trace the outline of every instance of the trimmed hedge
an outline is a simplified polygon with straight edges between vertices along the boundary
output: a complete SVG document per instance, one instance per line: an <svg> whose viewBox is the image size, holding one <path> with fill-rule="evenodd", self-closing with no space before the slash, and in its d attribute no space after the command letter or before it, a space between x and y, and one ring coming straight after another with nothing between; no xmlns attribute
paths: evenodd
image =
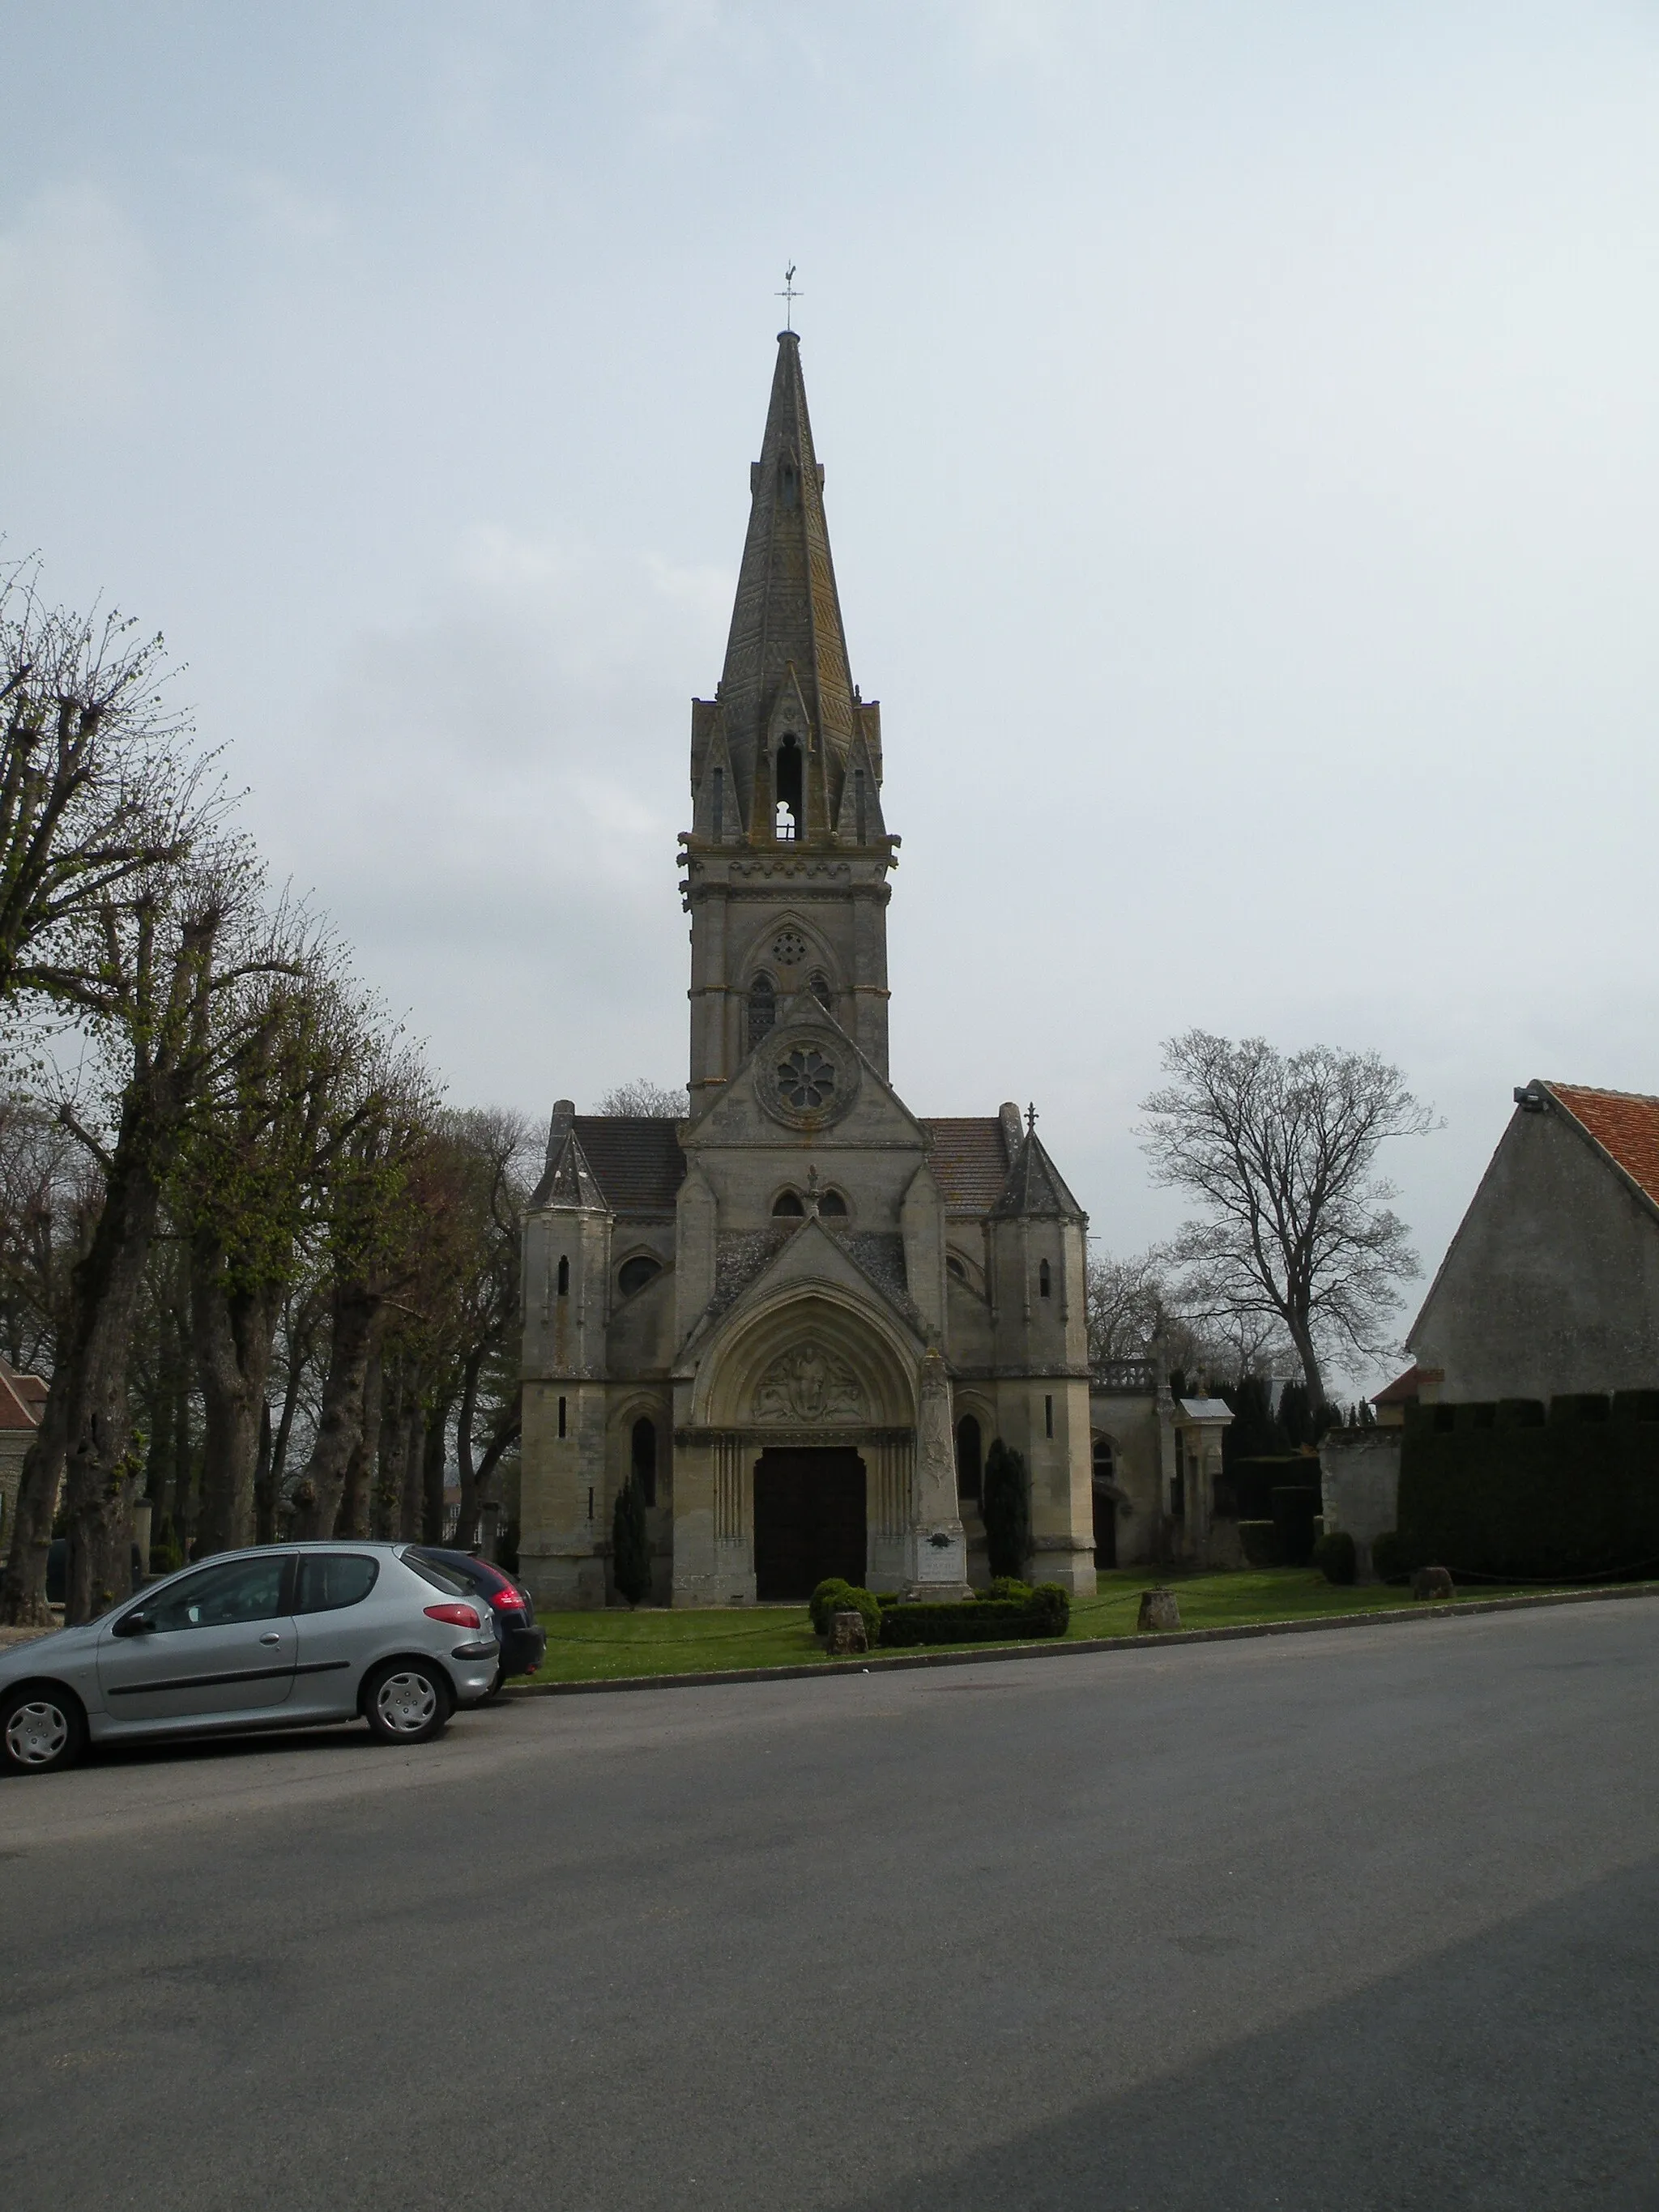
<svg viewBox="0 0 1659 2212"><path fill-rule="evenodd" d="M1293 1568L1304 1568L1312 1563L1315 1542L1315 1522L1320 1510L1321 1492L1316 1487L1297 1485L1275 1486L1271 1492L1271 1515L1277 1531L1283 1565Z"/></svg>
<svg viewBox="0 0 1659 2212"><path fill-rule="evenodd" d="M1354 1540L1348 1532L1338 1530L1322 1534L1315 1547L1314 1561L1329 1583L1339 1586L1353 1585L1357 1579L1358 1559Z"/></svg>
<svg viewBox="0 0 1659 2212"><path fill-rule="evenodd" d="M1283 1563L1278 1528L1271 1519L1240 1520L1237 1527L1247 1564L1256 1568L1277 1567Z"/></svg>
<svg viewBox="0 0 1659 2212"><path fill-rule="evenodd" d="M1659 1392L1628 1392L1607 1397L1578 1395L1555 1398L1546 1417L1537 1401L1511 1401L1408 1407L1402 1445L1396 1572L1431 1563L1445 1565L1459 1578L1529 1581L1617 1577L1659 1567Z"/></svg>
<svg viewBox="0 0 1659 2212"><path fill-rule="evenodd" d="M1027 1601L982 1598L957 1603L903 1603L880 1609L880 1641L884 1647L1063 1637L1069 1625L1070 1599L1063 1586L1044 1583L1032 1590Z"/></svg>
<svg viewBox="0 0 1659 2212"><path fill-rule="evenodd" d="M853 1587L844 1577L824 1578L814 1589L809 1601L809 1611L813 1630L821 1636L827 1634L830 1617L834 1608L832 1601L850 1590Z"/></svg>

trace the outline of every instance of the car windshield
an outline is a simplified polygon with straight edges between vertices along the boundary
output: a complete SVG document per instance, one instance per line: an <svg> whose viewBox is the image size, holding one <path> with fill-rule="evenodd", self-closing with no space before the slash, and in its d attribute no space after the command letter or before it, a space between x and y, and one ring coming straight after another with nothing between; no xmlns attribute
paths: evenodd
<svg viewBox="0 0 1659 2212"><path fill-rule="evenodd" d="M442 1562L422 1552L411 1548L401 1553L404 1563L434 1587L450 1595L465 1595L473 1594L478 1585L448 1562Z"/></svg>

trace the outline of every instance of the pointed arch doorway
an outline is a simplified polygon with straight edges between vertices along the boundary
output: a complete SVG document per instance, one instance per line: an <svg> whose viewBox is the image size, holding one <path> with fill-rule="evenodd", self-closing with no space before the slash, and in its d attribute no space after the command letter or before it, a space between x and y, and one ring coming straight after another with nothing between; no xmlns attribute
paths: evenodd
<svg viewBox="0 0 1659 2212"><path fill-rule="evenodd" d="M753 1550L757 1602L804 1602L821 1580L837 1576L859 1587L865 1583L867 1566L867 1482L865 1462L855 1449L839 1447L769 1447L761 1453L753 1477Z"/></svg>

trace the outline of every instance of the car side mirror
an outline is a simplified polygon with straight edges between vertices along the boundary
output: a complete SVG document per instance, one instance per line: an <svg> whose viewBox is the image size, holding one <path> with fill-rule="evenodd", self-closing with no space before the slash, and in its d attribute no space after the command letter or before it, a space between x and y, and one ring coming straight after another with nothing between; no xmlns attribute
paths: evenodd
<svg viewBox="0 0 1659 2212"><path fill-rule="evenodd" d="M134 1637L155 1632L156 1625L153 1617L141 1610L128 1613L112 1626L111 1633L117 1637Z"/></svg>

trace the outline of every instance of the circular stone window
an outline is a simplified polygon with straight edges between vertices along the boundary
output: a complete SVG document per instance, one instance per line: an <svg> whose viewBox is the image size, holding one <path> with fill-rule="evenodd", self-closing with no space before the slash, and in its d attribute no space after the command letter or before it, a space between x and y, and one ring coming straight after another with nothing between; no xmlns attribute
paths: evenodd
<svg viewBox="0 0 1659 2212"><path fill-rule="evenodd" d="M785 929L775 938L772 949L774 957L780 964L785 966L799 965L807 956L807 945L802 936L795 930Z"/></svg>
<svg viewBox="0 0 1659 2212"><path fill-rule="evenodd" d="M856 1055L841 1046L839 1041L798 1029L769 1039L754 1060L757 1092L761 1103L773 1117L793 1128L816 1130L838 1121L851 1108L860 1089L860 1071Z"/></svg>
<svg viewBox="0 0 1659 2212"><path fill-rule="evenodd" d="M778 1085L781 1097L798 1112L817 1112L830 1102L836 1086L835 1066L814 1048L804 1045L790 1051L778 1063Z"/></svg>

